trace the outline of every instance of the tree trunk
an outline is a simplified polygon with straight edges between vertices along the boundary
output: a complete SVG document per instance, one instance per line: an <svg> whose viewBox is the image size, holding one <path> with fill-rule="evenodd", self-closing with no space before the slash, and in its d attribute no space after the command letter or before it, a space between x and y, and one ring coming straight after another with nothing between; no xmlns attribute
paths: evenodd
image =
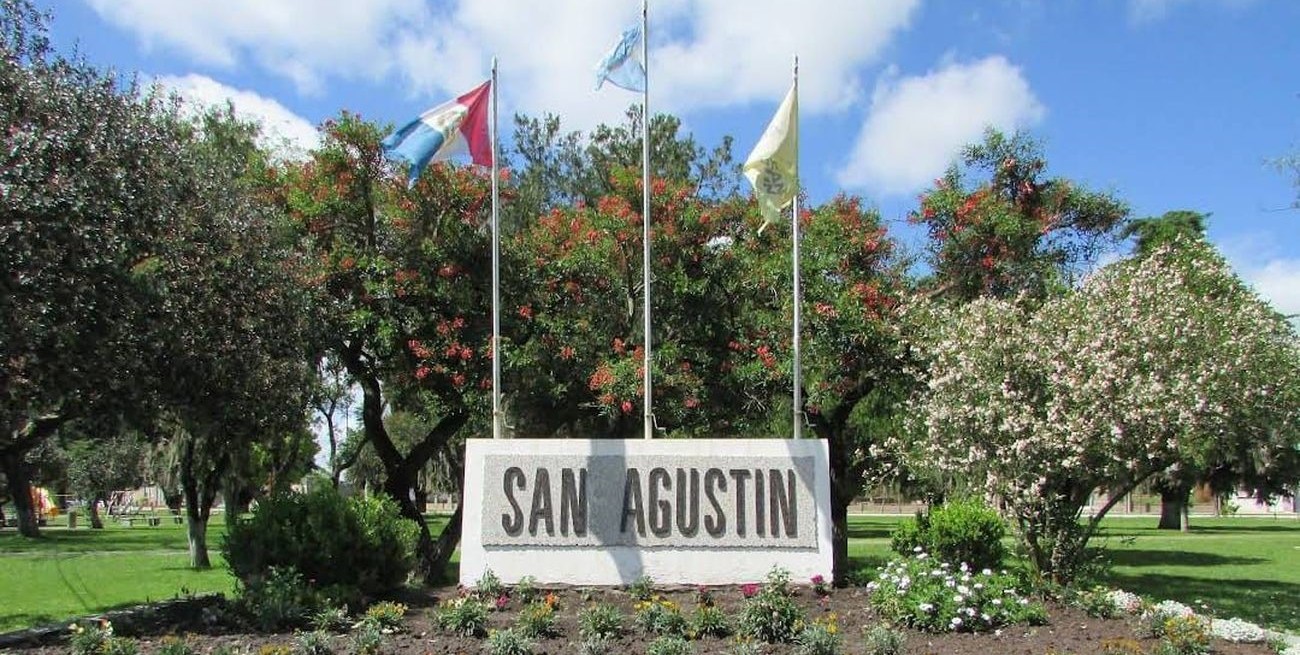
<svg viewBox="0 0 1300 655"><path fill-rule="evenodd" d="M211 569L211 563L206 543L207 518L199 518L194 511L188 511L189 517L187 528L188 545L191 567L195 569Z"/></svg>
<svg viewBox="0 0 1300 655"><path fill-rule="evenodd" d="M224 510L224 517L228 535L232 531L238 521L241 510L237 493L232 482L228 479L222 491Z"/></svg>
<svg viewBox="0 0 1300 655"><path fill-rule="evenodd" d="M1190 493L1190 489L1185 487L1167 487L1161 486L1159 490L1161 498L1161 514L1157 529L1187 530L1187 503Z"/></svg>
<svg viewBox="0 0 1300 655"><path fill-rule="evenodd" d="M461 528L463 513L463 490L455 510L428 554L428 558L425 569L434 576L425 578L426 584L430 584L442 581L445 577L446 570L452 556L461 538Z"/></svg>
<svg viewBox="0 0 1300 655"><path fill-rule="evenodd" d="M103 529L104 525L100 514L98 508L100 501L100 497L97 496L90 498L88 511L90 523L92 529Z"/></svg>
<svg viewBox="0 0 1300 655"><path fill-rule="evenodd" d="M32 488L29 481L27 467L21 452L7 452L0 458L7 480L8 492L12 499L15 507L18 520L18 531L22 536L34 538L40 536L35 509L32 500Z"/></svg>

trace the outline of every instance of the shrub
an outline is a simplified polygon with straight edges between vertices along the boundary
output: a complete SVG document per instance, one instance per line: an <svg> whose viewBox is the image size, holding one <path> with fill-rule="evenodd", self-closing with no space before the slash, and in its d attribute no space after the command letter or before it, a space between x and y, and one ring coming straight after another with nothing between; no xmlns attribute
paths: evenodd
<svg viewBox="0 0 1300 655"><path fill-rule="evenodd" d="M307 618L315 612L317 603L316 597L299 572L293 568L276 566L269 569L264 576L253 578L243 583L237 591L236 606L258 629L268 632L297 627L304 624Z"/></svg>
<svg viewBox="0 0 1300 655"><path fill-rule="evenodd" d="M113 637L113 631L111 623L105 621L82 624L76 623L69 625L71 633L70 642L70 649L71 655L102 655L108 641Z"/></svg>
<svg viewBox="0 0 1300 655"><path fill-rule="evenodd" d="M1046 611L1042 606L1021 596L1012 577L1005 574L995 574L989 568L977 573L964 564L957 567L931 559L923 552L916 557L892 562L882 568L877 579L867 585L870 606L881 616L894 623L929 632L978 632L1018 623L1038 624L1046 620Z"/></svg>
<svg viewBox="0 0 1300 655"><path fill-rule="evenodd" d="M506 629L492 632L488 637L487 649L490 655L532 655L535 643L527 636L513 629Z"/></svg>
<svg viewBox="0 0 1300 655"><path fill-rule="evenodd" d="M1163 602L1144 608L1139 618L1138 624L1135 630L1139 637L1146 638L1162 638L1165 633L1165 624L1168 619L1194 616L1194 612L1188 606L1172 601L1161 601Z"/></svg>
<svg viewBox="0 0 1300 655"><path fill-rule="evenodd" d="M608 655L610 650L610 639L603 637L592 637L583 639L579 645L578 655Z"/></svg>
<svg viewBox="0 0 1300 655"><path fill-rule="evenodd" d="M801 607L791 598L788 587L788 575L784 570L774 569L768 576L767 584L752 597L747 599L742 606L738 629L740 633L768 643L787 642L793 641L804 618L804 613Z"/></svg>
<svg viewBox="0 0 1300 655"><path fill-rule="evenodd" d="M609 639L617 639L623 633L623 615L617 607L605 603L591 606L580 611L578 616L580 636L584 639L602 638Z"/></svg>
<svg viewBox="0 0 1300 655"><path fill-rule="evenodd" d="M869 628L864 628L864 655L902 655L905 640L904 635L899 631L889 626L883 625L877 625Z"/></svg>
<svg viewBox="0 0 1300 655"><path fill-rule="evenodd" d="M534 602L525 606L520 612L516 622L516 627L521 634L533 638L545 638L559 635L555 625L556 615L553 605L542 602Z"/></svg>
<svg viewBox="0 0 1300 655"><path fill-rule="evenodd" d="M135 639L123 637L111 637L106 642L104 646L103 655L139 655L139 644Z"/></svg>
<svg viewBox="0 0 1300 655"><path fill-rule="evenodd" d="M639 601L647 601L651 600L653 593L654 581L649 575L641 575L634 580L627 588L628 593L635 599Z"/></svg>
<svg viewBox="0 0 1300 655"><path fill-rule="evenodd" d="M332 655L333 650L329 640L329 633L322 631L311 631L299 634L296 639L293 650L293 655Z"/></svg>
<svg viewBox="0 0 1300 655"><path fill-rule="evenodd" d="M1163 631L1160 642L1154 651L1159 655L1204 655L1210 652L1210 631L1208 622L1203 618L1193 615L1186 616L1173 616L1166 619L1163 625Z"/></svg>
<svg viewBox="0 0 1300 655"><path fill-rule="evenodd" d="M692 645L682 637L677 635L665 635L657 638L648 645L647 650L647 655L691 655L694 651Z"/></svg>
<svg viewBox="0 0 1300 655"><path fill-rule="evenodd" d="M385 637L376 625L363 622L352 635L351 650L351 655L378 655L382 648Z"/></svg>
<svg viewBox="0 0 1300 655"><path fill-rule="evenodd" d="M375 604L368 608L361 621L374 624L381 632L388 633L396 632L402 630L402 621L408 609L404 604L388 601L384 601Z"/></svg>
<svg viewBox="0 0 1300 655"><path fill-rule="evenodd" d="M522 576L512 590L513 595L519 599L521 603L528 604L538 599L539 592L536 587L535 577L531 576Z"/></svg>
<svg viewBox="0 0 1300 655"><path fill-rule="evenodd" d="M687 627L687 621L681 613L678 605L673 601L655 598L637 603L635 607L634 622L648 633L660 635L684 635Z"/></svg>
<svg viewBox="0 0 1300 655"><path fill-rule="evenodd" d="M945 503L931 509L928 514L918 513L914 520L902 523L891 536L891 547L901 555L908 556L920 549L945 561L964 563L977 569L998 567L1005 555L1005 548L1001 542L1007 531L1002 520L995 511L979 500L971 499Z"/></svg>
<svg viewBox="0 0 1300 655"><path fill-rule="evenodd" d="M805 626L795 638L796 650L797 655L839 655L841 641L835 615L831 614L824 619L818 619Z"/></svg>
<svg viewBox="0 0 1300 655"><path fill-rule="evenodd" d="M347 631L351 624L346 607L323 607L311 616L309 624L313 631L341 633Z"/></svg>
<svg viewBox="0 0 1300 655"><path fill-rule="evenodd" d="M728 652L731 655L761 655L762 649L760 642L756 642L750 637L741 635L734 638L731 642L731 646Z"/></svg>
<svg viewBox="0 0 1300 655"><path fill-rule="evenodd" d="M506 588L498 576L489 569L485 569L483 573L476 582L473 589L473 593L479 600L495 602L497 599L506 594Z"/></svg>
<svg viewBox="0 0 1300 655"><path fill-rule="evenodd" d="M246 584L254 582L275 567L290 567L298 571L317 588L337 587L337 601L357 593L373 597L394 590L404 583L415 562L414 550L418 529L414 523L401 517L396 503L385 496L345 499L330 486L307 493L281 493L262 500L252 516L235 524L225 538L222 551L233 574Z"/></svg>
<svg viewBox="0 0 1300 655"><path fill-rule="evenodd" d="M461 597L445 601L439 606L436 617L437 623L442 630L459 635L471 637L482 636L485 632L488 619L489 610L486 604L472 597Z"/></svg>
<svg viewBox="0 0 1300 655"><path fill-rule="evenodd" d="M184 638L173 636L167 636L162 639L159 647L156 652L156 655L195 655L195 650Z"/></svg>
<svg viewBox="0 0 1300 655"><path fill-rule="evenodd" d="M710 604L710 605L698 605L690 622L691 632L697 637L711 636L720 638L728 636L731 632L730 622L726 614L722 609Z"/></svg>
<svg viewBox="0 0 1300 655"><path fill-rule="evenodd" d="M1090 616L1098 618L1115 618L1120 612L1110 590L1102 586L1096 586L1090 589L1074 592L1070 598L1071 604L1079 608Z"/></svg>

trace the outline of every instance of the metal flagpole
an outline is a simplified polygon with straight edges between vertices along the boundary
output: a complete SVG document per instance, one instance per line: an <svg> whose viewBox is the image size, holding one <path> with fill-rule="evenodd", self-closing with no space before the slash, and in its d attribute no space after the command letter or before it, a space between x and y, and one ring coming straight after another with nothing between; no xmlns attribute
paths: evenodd
<svg viewBox="0 0 1300 655"><path fill-rule="evenodd" d="M491 146L492 150L491 190L492 196L491 232L492 236L492 340L492 435L494 439L502 439L504 422L501 404L501 363L502 355L500 345L500 305L499 238L498 135L497 57L492 58L491 102L492 112Z"/></svg>
<svg viewBox="0 0 1300 655"><path fill-rule="evenodd" d="M652 386L651 363L652 359L651 282L651 229L650 119L649 100L648 20L648 0L642 0L642 61L646 71L643 92L643 294L644 340L643 382L644 390L644 439L651 439L653 435Z"/></svg>
<svg viewBox="0 0 1300 655"><path fill-rule="evenodd" d="M793 360L792 364L793 376L793 438L798 439L802 438L803 413L802 408L801 377L801 289L800 266L800 243L798 171L798 118L796 113L793 129L795 141L795 178L796 186L792 204L793 280ZM793 65L793 81L796 103L798 95L798 58L796 54Z"/></svg>

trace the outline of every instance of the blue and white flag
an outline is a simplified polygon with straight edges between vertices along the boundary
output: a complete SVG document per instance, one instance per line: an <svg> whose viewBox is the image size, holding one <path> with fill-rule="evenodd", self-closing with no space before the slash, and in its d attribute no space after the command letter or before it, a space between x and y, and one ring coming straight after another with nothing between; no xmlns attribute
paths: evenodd
<svg viewBox="0 0 1300 655"><path fill-rule="evenodd" d="M426 111L417 118L388 136L381 144L386 154L407 161L409 165L409 184L414 185L423 169L433 160L446 158L459 153L468 153L475 165L491 166L493 161L492 145L488 128L490 88L492 82L488 81L461 96Z"/></svg>
<svg viewBox="0 0 1300 655"><path fill-rule="evenodd" d="M606 81L625 90L640 92L646 90L646 71L643 63L640 59L638 49L643 34L639 24L624 31L619 41L598 64L596 72L597 76L596 89L599 90Z"/></svg>

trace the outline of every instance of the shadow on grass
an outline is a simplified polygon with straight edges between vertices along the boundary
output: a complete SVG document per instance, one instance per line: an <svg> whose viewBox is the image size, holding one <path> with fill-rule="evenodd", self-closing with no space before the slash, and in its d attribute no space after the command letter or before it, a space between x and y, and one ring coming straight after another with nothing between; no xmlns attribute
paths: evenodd
<svg viewBox="0 0 1300 655"><path fill-rule="evenodd" d="M1199 608L1199 602L1205 602L1216 617L1238 617L1270 627L1287 629L1293 631L1300 630L1300 605L1295 602L1300 596L1300 584L1265 580L1238 579L1229 581L1150 573L1132 575L1110 574L1107 584L1157 600L1172 599Z"/></svg>
<svg viewBox="0 0 1300 655"><path fill-rule="evenodd" d="M1212 566L1264 564L1272 561L1264 558L1220 555L1211 553L1170 550L1162 550L1124 549L1112 548L1106 550L1106 555L1114 565L1139 567L1178 566Z"/></svg>

